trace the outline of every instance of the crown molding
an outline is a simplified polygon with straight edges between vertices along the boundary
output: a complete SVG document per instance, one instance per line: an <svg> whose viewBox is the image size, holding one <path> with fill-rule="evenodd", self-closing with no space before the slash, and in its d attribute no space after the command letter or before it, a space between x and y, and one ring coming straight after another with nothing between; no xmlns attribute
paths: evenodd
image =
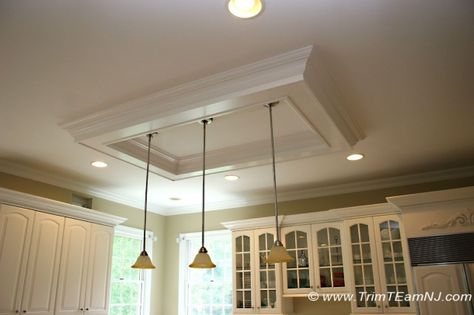
<svg viewBox="0 0 474 315"><path fill-rule="evenodd" d="M313 50L313 46L308 46L275 56L186 83L117 105L111 108L89 115L77 120L61 124L61 127L65 129L74 137L77 142L120 129L147 122L151 120L198 108L209 104L210 99L213 103L228 99L236 98L240 96L265 90L285 84L289 84L302 80L308 58Z"/></svg>
<svg viewBox="0 0 474 315"><path fill-rule="evenodd" d="M3 188L0 188L0 203L16 206L67 217L113 226L120 224L126 221L126 218L124 218L93 210L45 198L7 189Z"/></svg>
<svg viewBox="0 0 474 315"><path fill-rule="evenodd" d="M325 196L342 194L417 184L461 178L474 177L474 166L437 171L394 177L356 182L338 185L328 186L296 191L279 193L279 202L314 198ZM4 161L0 161L0 171L5 173L38 181L64 188L81 193L101 198L140 209L142 208L143 201L124 197L123 195L114 194L53 175L49 173L26 167L13 163ZM206 211L212 211L258 205L272 203L274 199L273 194L271 193L260 197L246 198L243 200L229 200L221 202L210 202L206 203ZM201 211L201 204L188 205L184 206L163 207L149 202L149 211L158 214L167 216L197 212ZM405 196L387 197L388 201L398 206L394 200ZM462 191L469 188L459 188L458 190ZM435 194L436 192L422 193L425 194Z"/></svg>

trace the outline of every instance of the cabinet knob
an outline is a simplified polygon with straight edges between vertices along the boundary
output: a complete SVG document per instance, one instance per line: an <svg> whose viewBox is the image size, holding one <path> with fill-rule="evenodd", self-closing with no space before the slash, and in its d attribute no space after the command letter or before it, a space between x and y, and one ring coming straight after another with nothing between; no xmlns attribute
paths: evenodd
<svg viewBox="0 0 474 315"><path fill-rule="evenodd" d="M16 310L15 313L19 313L19 310Z"/></svg>
<svg viewBox="0 0 474 315"><path fill-rule="evenodd" d="M84 311L84 309L82 308L80 308L80 311Z"/></svg>
<svg viewBox="0 0 474 315"><path fill-rule="evenodd" d="M24 310L23 309L23 313L26 313L28 311Z"/></svg>
<svg viewBox="0 0 474 315"><path fill-rule="evenodd" d="M386 310L388 307L388 305L385 305Z"/></svg>
<svg viewBox="0 0 474 315"><path fill-rule="evenodd" d="M84 309L87 311L89 311L89 308Z"/></svg>
<svg viewBox="0 0 474 315"><path fill-rule="evenodd" d="M381 306L379 305L377 305L377 308L381 308Z"/></svg>
<svg viewBox="0 0 474 315"><path fill-rule="evenodd" d="M318 285L315 287L318 289L321 287Z"/></svg>

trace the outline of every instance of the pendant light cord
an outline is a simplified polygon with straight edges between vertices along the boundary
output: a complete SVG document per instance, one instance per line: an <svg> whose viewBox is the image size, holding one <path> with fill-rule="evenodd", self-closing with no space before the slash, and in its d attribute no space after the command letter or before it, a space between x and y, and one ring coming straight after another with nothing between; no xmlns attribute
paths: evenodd
<svg viewBox="0 0 474 315"><path fill-rule="evenodd" d="M202 121L203 125L203 157L202 162L203 160L202 173L202 247L204 247L204 239L205 219L205 175L206 159L205 161L206 155L206 125L208 124L208 120L204 120Z"/></svg>
<svg viewBox="0 0 474 315"><path fill-rule="evenodd" d="M274 198L275 223L276 227L277 237L277 241L280 241L280 231L278 221L278 203L277 194L276 177L275 156L275 151L273 127L273 123L272 108L275 104L273 103L269 103L271 104L268 104L270 120L271 143L272 153L272 160L273 176Z"/></svg>
<svg viewBox="0 0 474 315"><path fill-rule="evenodd" d="M151 141L153 134L149 133L151 134L146 135L148 136L148 146L147 159L146 180L145 192L144 217L143 240L143 251L145 251L146 235L147 215L147 209L148 191L149 173L150 157L150 153Z"/></svg>

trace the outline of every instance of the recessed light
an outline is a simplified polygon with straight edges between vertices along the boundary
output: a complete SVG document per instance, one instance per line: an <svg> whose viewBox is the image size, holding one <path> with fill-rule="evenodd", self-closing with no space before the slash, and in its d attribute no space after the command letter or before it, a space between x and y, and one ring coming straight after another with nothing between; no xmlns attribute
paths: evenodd
<svg viewBox="0 0 474 315"><path fill-rule="evenodd" d="M239 179L240 179L240 177L236 175L227 175L223 177L225 178L225 179L229 181L235 181Z"/></svg>
<svg viewBox="0 0 474 315"><path fill-rule="evenodd" d="M91 165L98 168L104 168L108 166L108 164L102 161L95 161L91 162Z"/></svg>
<svg viewBox="0 0 474 315"><path fill-rule="evenodd" d="M254 17L258 15L262 10L263 6L261 0L228 0L228 9L230 13L237 17L245 19Z"/></svg>
<svg viewBox="0 0 474 315"><path fill-rule="evenodd" d="M170 197L169 199L172 201L179 201L182 199L178 197Z"/></svg>
<svg viewBox="0 0 474 315"><path fill-rule="evenodd" d="M359 153L353 153L355 154L351 154L346 157L347 160L351 161L355 161L360 160L364 158L364 155Z"/></svg>

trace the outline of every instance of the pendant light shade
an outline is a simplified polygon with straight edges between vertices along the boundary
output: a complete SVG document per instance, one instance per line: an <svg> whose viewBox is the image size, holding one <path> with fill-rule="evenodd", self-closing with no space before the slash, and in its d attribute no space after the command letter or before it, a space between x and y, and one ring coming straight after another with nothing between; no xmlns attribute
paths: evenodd
<svg viewBox="0 0 474 315"><path fill-rule="evenodd" d="M276 239L266 260L266 264L271 264L287 262L293 261L294 257L290 256L280 240L280 230L278 220L278 204L277 193L276 180L275 157L273 126L272 107L278 104L278 102L274 102L266 105L269 110L270 122L271 145L272 149L272 164L273 176L274 198L275 224L276 232Z"/></svg>
<svg viewBox="0 0 474 315"><path fill-rule="evenodd" d="M151 141L153 134L148 134L148 144L147 163L146 178L145 193L144 216L143 239L143 248L135 263L130 267L137 269L152 269L156 268L152 262L146 251L146 232L147 210L148 188L149 171L150 157L150 153Z"/></svg>
<svg viewBox="0 0 474 315"><path fill-rule="evenodd" d="M206 152L206 127L211 121L212 123L212 118L206 120L202 120L201 122L203 126L203 157L202 180L202 220L201 241L202 239L201 247L196 256L194 260L188 267L195 268L215 268L216 266L212 261L204 245L205 218L205 172L206 166L205 162Z"/></svg>

